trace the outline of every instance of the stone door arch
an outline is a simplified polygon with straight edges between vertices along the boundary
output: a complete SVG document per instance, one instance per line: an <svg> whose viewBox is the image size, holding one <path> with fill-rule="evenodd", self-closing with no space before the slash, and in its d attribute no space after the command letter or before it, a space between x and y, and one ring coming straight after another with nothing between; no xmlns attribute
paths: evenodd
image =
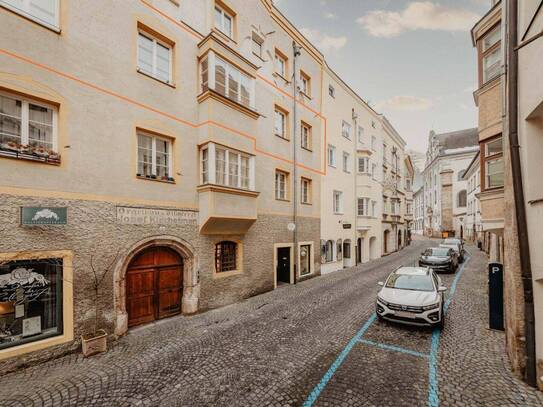
<svg viewBox="0 0 543 407"><path fill-rule="evenodd" d="M127 251L125 256L117 263L114 273L114 300L116 317L115 324L115 335L121 335L127 332L128 328L128 313L126 305L127 299L127 270L131 263L135 259L142 253L152 248L166 248L177 254L182 260L182 287L181 310L183 314L188 314L196 312L198 308L199 293L200 289L198 278L198 271L197 260L194 249L190 243L176 237L170 236L156 236L147 238L135 244Z"/></svg>

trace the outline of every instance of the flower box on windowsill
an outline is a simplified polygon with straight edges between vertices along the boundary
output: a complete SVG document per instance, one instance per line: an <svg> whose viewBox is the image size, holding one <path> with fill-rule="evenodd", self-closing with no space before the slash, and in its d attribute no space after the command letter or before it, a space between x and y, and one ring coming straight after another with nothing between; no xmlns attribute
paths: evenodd
<svg viewBox="0 0 543 407"><path fill-rule="evenodd" d="M0 144L0 156L42 162L57 165L59 165L61 161L61 157L58 153L51 150L48 150L42 147L36 147L25 145L20 145L13 142L8 142Z"/></svg>
<svg viewBox="0 0 543 407"><path fill-rule="evenodd" d="M136 177L140 179L150 180L160 182L171 183L175 183L175 179L173 177L169 177L161 176L163 177L158 177L155 175L143 175L137 172Z"/></svg>

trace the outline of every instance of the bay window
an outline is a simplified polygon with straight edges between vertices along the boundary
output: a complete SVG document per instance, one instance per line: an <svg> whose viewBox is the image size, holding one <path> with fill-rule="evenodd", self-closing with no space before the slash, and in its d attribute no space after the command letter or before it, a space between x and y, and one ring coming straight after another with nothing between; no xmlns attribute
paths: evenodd
<svg viewBox="0 0 543 407"><path fill-rule="evenodd" d="M367 157L359 157L358 160L358 172L361 173L369 173L369 158Z"/></svg>
<svg viewBox="0 0 543 407"><path fill-rule="evenodd" d="M140 31L138 34L138 50L137 55L138 67L138 71L146 74L156 79L166 83L172 83L172 45L161 40L144 31Z"/></svg>
<svg viewBox="0 0 543 407"><path fill-rule="evenodd" d="M482 146L482 169L484 169L485 178L484 187L485 189L503 187L504 183L503 143L502 136L485 142Z"/></svg>
<svg viewBox="0 0 543 407"><path fill-rule="evenodd" d="M171 141L165 138L149 134L142 131L138 131L137 136L137 147L138 151L137 164L137 176L142 177L169 181L173 181L172 172Z"/></svg>
<svg viewBox="0 0 543 407"><path fill-rule="evenodd" d="M254 110L254 79L243 72L217 55L211 50L207 56L202 59L200 63L201 85L202 93L210 89L224 96L233 101Z"/></svg>
<svg viewBox="0 0 543 407"><path fill-rule="evenodd" d="M499 25L483 37L480 47L480 64L482 64L482 81L481 86L490 80L500 75L502 58L501 45L501 26Z"/></svg>
<svg viewBox="0 0 543 407"><path fill-rule="evenodd" d="M254 190L254 156L232 149L212 143L207 143L201 150L200 157L201 179L202 184L210 184L242 189L247 190Z"/></svg>
<svg viewBox="0 0 543 407"><path fill-rule="evenodd" d="M360 216L370 216L370 198L358 198L357 201L357 215Z"/></svg>
<svg viewBox="0 0 543 407"><path fill-rule="evenodd" d="M59 21L60 9L60 0L45 0L47 1L39 0L0 0L0 5L5 7L38 23L59 32L60 25Z"/></svg>

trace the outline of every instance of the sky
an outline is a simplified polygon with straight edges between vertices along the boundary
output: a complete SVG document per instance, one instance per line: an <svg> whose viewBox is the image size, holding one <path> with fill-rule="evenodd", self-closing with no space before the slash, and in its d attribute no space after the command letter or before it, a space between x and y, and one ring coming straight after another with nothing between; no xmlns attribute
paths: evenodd
<svg viewBox="0 0 543 407"><path fill-rule="evenodd" d="M325 56L329 65L350 86L377 111L385 114L408 144L408 148L425 152L429 130L435 130L438 134L477 126L477 113L472 94L476 87L476 52L472 45L470 31L475 22L490 9L490 0L433 0L423 1L401 0L275 0L276 5Z"/></svg>

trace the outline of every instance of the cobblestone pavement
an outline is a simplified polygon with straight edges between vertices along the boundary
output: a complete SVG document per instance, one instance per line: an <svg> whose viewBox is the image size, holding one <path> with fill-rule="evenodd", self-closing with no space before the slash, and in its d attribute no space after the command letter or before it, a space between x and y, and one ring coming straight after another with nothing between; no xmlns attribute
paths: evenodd
<svg viewBox="0 0 543 407"><path fill-rule="evenodd" d="M428 241L414 241L412 246L400 252L358 267L309 280L294 286L287 286L231 306L189 317L177 317L132 331L105 354L86 359L74 354L0 377L0 406L58 405L89 405L112 406L144 405L211 406L281 406L309 404L315 388L350 343L355 344L313 402L319 406L411 406L428 404L432 331L373 322L374 301L378 282L399 265L412 264ZM542 394L529 388L510 374L503 344L503 334L486 330L485 258L472 248L473 254L461 277L448 313L446 328L441 335L436 360L437 395L442 405L468 406L479 405L543 405ZM366 326L362 342L352 340ZM454 276L443 276L444 284L451 285ZM408 352L382 346L396 346Z"/></svg>

